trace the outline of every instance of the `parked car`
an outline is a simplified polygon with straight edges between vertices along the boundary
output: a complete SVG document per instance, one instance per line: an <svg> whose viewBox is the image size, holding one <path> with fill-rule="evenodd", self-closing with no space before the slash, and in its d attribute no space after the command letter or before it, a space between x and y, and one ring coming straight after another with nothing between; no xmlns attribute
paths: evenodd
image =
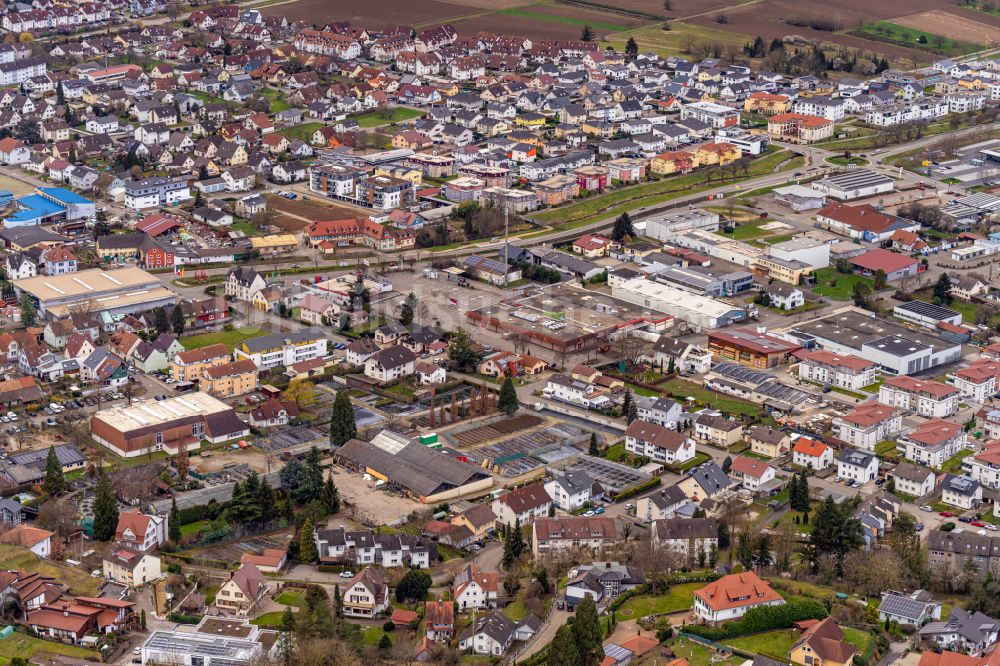
<svg viewBox="0 0 1000 666"><path fill-rule="evenodd" d="M933 512L933 508L927 505L922 505L918 508L922 511L927 512Z"/></svg>
<svg viewBox="0 0 1000 666"><path fill-rule="evenodd" d="M942 511L938 513L940 516L948 518L952 517L954 515L952 512L946 511Z"/></svg>
<svg viewBox="0 0 1000 666"><path fill-rule="evenodd" d="M342 571L339 575L340 578L353 578L354 576L353 572L345 570L346 571Z"/></svg>
<svg viewBox="0 0 1000 666"><path fill-rule="evenodd" d="M985 527L986 524L984 522L977 520L971 522L971 526L972 525L976 527Z"/></svg>

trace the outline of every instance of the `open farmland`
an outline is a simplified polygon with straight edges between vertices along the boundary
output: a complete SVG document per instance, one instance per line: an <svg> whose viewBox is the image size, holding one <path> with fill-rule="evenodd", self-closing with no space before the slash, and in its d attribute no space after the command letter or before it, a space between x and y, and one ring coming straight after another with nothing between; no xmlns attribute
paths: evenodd
<svg viewBox="0 0 1000 666"><path fill-rule="evenodd" d="M474 34L480 31L520 35L535 41L547 39L579 39L584 25L589 25L595 34L600 37L648 25L652 21L626 15L593 10L577 6L552 3L535 3L509 8L451 23L462 34Z"/></svg>
<svg viewBox="0 0 1000 666"><path fill-rule="evenodd" d="M455 18L485 11L502 9L524 4L523 0L465 0L450 2L439 0L422 0L418 2L400 2L396 0L340 0L334 3L327 0L295 0L261 8L263 15L283 15L290 21L299 21L321 25L334 21L348 21L356 25L380 27L389 24L398 24L426 27L450 21Z"/></svg>
<svg viewBox="0 0 1000 666"><path fill-rule="evenodd" d="M926 63L936 58L931 52L866 38L862 35L849 34L865 25L881 21L895 21L900 17L934 11L960 19L967 14L945 0L895 0L883 3L871 3L864 0L838 0L833 4L819 0L762 0L718 11L710 11L690 20L696 24L752 36L760 35L767 40L797 35L806 39L826 42L852 48L878 52L892 58L909 60L915 58ZM838 31L814 28L810 25L817 19L830 24ZM716 23L716 16L724 13L728 21L725 25ZM970 34L960 41L975 42L975 35ZM706 0L704 6L712 6L712 0ZM984 15L968 9L974 14Z"/></svg>
<svg viewBox="0 0 1000 666"><path fill-rule="evenodd" d="M642 51L652 51L662 56L684 55L689 47L701 44L719 44L723 46L733 46L740 48L748 42L752 41L752 36L705 26L676 22L671 24L671 30L665 31L659 26L654 26L619 35L611 35L601 46L610 46L617 50L624 50L629 36L633 37Z"/></svg>
<svg viewBox="0 0 1000 666"><path fill-rule="evenodd" d="M1000 42L1000 27L988 24L980 19L972 20L943 10L933 10L893 19L893 23L958 42L970 42L977 45L990 44L994 45Z"/></svg>

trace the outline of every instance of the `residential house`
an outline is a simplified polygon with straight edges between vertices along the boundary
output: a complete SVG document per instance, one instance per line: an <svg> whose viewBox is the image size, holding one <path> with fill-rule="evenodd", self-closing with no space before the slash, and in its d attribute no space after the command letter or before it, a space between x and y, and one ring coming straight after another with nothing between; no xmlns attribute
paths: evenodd
<svg viewBox="0 0 1000 666"><path fill-rule="evenodd" d="M694 612L704 621L713 624L740 618L750 609L785 604L784 599L772 589L769 583L761 579L752 571L723 576L694 592Z"/></svg>
<svg viewBox="0 0 1000 666"><path fill-rule="evenodd" d="M533 483L510 491L493 500L492 507L497 523L512 526L518 523L523 526L532 523L535 519L549 515L552 504L552 498L542 483Z"/></svg>

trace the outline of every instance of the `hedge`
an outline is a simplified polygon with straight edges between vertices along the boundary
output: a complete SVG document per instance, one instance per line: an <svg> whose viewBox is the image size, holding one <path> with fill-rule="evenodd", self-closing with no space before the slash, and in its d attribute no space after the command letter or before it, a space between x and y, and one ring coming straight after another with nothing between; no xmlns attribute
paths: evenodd
<svg viewBox="0 0 1000 666"><path fill-rule="evenodd" d="M631 488L627 489L622 492L612 496L612 501L617 502L642 493L658 486L661 482L661 477L655 477Z"/></svg>
<svg viewBox="0 0 1000 666"><path fill-rule="evenodd" d="M202 620L202 616L198 615L191 615L174 612L167 615L169 621L181 624L197 624Z"/></svg>
<svg viewBox="0 0 1000 666"><path fill-rule="evenodd" d="M794 623L810 619L823 619L829 615L824 605L817 601L808 599L790 601L782 605L758 607L748 610L740 620L727 622L718 627L696 625L684 626L683 631L717 642L745 635L786 628L790 628Z"/></svg>

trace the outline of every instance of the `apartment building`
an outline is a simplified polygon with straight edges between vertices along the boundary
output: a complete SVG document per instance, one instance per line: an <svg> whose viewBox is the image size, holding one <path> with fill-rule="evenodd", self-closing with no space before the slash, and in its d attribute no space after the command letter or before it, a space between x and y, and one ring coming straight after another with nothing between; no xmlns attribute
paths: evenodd
<svg viewBox="0 0 1000 666"><path fill-rule="evenodd" d="M875 382L877 377L877 363L851 355L841 355L823 350L800 353L799 374L800 378L826 385L836 386L856 391Z"/></svg>
<svg viewBox="0 0 1000 666"><path fill-rule="evenodd" d="M322 329L317 327L309 327L296 331L270 334L246 340L235 348L234 355L236 359L247 359L253 361L259 370L268 370L272 368L286 366L317 358L324 358L327 354L327 339Z"/></svg>
<svg viewBox="0 0 1000 666"><path fill-rule="evenodd" d="M964 449L968 447L967 434L961 425L942 419L934 418L926 421L913 430L900 436L898 442L904 449L904 457L916 463L939 469L948 460Z"/></svg>
<svg viewBox="0 0 1000 666"><path fill-rule="evenodd" d="M911 411L928 418L942 419L957 412L960 392L957 388L932 380L919 380L906 376L898 376L887 379L879 388L879 403Z"/></svg>
<svg viewBox="0 0 1000 666"><path fill-rule="evenodd" d="M618 539L616 522L613 518L604 516L575 516L554 518L545 517L535 520L532 530L532 550L536 558L550 553L564 551L582 547L588 548L598 554L606 550L613 548Z"/></svg>
<svg viewBox="0 0 1000 666"><path fill-rule="evenodd" d="M196 382L200 380L204 371L211 367L228 363L231 359L231 353L225 345L221 343L187 351L179 352L174 358L170 365L170 376L177 381Z"/></svg>
<svg viewBox="0 0 1000 666"><path fill-rule="evenodd" d="M258 369L252 360L242 359L232 362L209 366L204 370L200 382L200 389L216 398L223 399L247 394L258 388Z"/></svg>
<svg viewBox="0 0 1000 666"><path fill-rule="evenodd" d="M853 447L874 453L877 443L896 435L902 428L902 415L899 409L876 402L868 402L860 405L846 414L837 417L832 421L834 435Z"/></svg>
<svg viewBox="0 0 1000 666"><path fill-rule="evenodd" d="M962 400L985 403L993 394L997 393L998 379L1000 375L1000 361L989 359L982 359L949 375L949 379L953 387L957 389Z"/></svg>
<svg viewBox="0 0 1000 666"><path fill-rule="evenodd" d="M682 463L695 457L696 445L693 439L679 432L657 424L636 419L626 429L625 447L627 451L637 454L668 465Z"/></svg>

